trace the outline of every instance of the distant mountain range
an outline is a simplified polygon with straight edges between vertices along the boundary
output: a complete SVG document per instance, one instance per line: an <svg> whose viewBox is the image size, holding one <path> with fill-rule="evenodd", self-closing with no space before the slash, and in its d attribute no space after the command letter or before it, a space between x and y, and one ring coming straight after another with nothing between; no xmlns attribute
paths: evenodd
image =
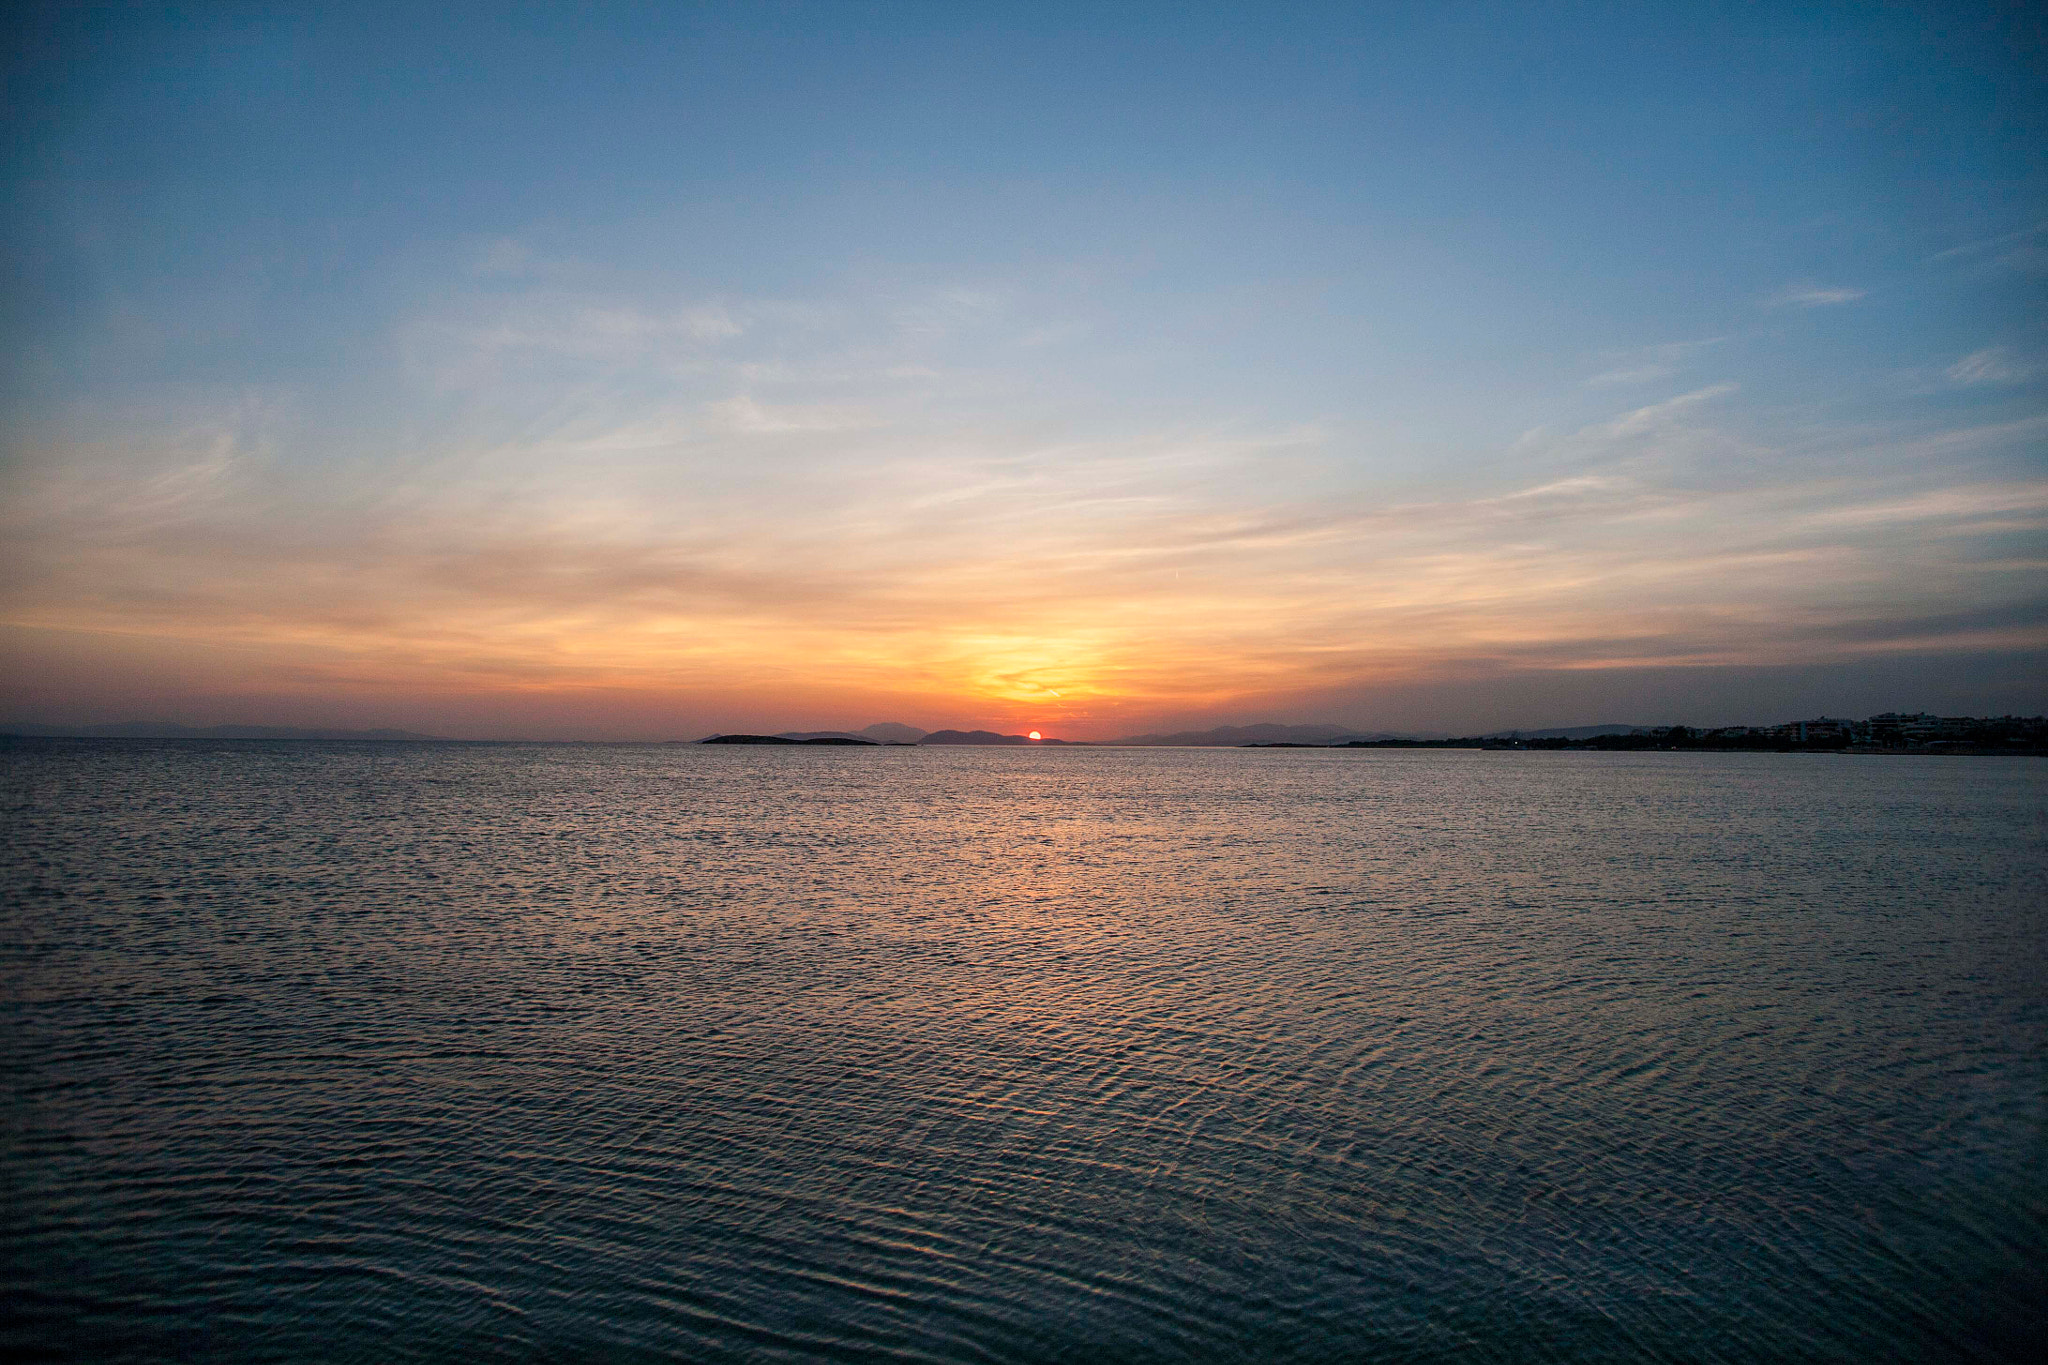
<svg viewBox="0 0 2048 1365"><path fill-rule="evenodd" d="M58 725L27 723L0 724L0 735L28 737L169 739L217 740L224 739L395 741L439 740L443 737L396 729L348 729L231 725L196 727L164 722L129 722L97 725Z"/></svg>
<svg viewBox="0 0 2048 1365"><path fill-rule="evenodd" d="M1287 725L1266 723L1243 726L1225 726L1208 730L1132 736L1115 742L1122 745L1147 746L1231 747L1252 744L1301 744L1316 745L1341 744L1356 740L1435 738L1439 736L1396 735L1383 732L1361 732L1334 725Z"/></svg>
<svg viewBox="0 0 2048 1365"><path fill-rule="evenodd" d="M927 731L899 723L885 722L871 725L857 731L778 732L776 737L800 741L823 739L850 739L884 744L893 743L917 743L925 737Z"/></svg>

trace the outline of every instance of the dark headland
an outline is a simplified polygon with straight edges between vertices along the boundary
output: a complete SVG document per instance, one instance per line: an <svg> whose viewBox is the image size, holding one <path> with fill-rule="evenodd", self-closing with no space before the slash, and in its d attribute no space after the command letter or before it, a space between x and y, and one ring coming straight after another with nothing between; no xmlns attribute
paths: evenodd
<svg viewBox="0 0 2048 1365"><path fill-rule="evenodd" d="M831 736L801 739L777 735L737 734L712 735L694 743L703 744L810 746L854 746L879 747L878 741L841 736ZM685 743L689 741L669 741L673 743Z"/></svg>

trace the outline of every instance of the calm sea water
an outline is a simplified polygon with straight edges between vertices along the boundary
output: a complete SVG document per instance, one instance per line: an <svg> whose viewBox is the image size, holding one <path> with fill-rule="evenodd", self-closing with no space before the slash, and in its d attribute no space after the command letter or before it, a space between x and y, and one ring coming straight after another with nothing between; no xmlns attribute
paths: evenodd
<svg viewBox="0 0 2048 1365"><path fill-rule="evenodd" d="M2041 1344L2048 1254L2048 764L2033 760L1430 752L814 749L29 741L0 748L6 1348L56 1358L1367 1361L2025 1359Z"/></svg>

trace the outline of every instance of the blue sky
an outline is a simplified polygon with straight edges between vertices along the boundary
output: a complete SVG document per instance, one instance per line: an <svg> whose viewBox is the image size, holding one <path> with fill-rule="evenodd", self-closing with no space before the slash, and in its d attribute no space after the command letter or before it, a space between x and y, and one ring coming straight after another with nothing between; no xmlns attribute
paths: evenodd
<svg viewBox="0 0 2048 1365"><path fill-rule="evenodd" d="M2016 8L1962 6L1102 6L790 5L480 7L451 18L400 7L46 9L9 67L8 342L0 625L19 719L361 720L453 732L655 737L692 726L989 723L1095 736L1194 720L1307 719L1422 728L1648 719L1771 719L1756 709L2039 709L2048 505L2048 132L2040 23Z"/></svg>

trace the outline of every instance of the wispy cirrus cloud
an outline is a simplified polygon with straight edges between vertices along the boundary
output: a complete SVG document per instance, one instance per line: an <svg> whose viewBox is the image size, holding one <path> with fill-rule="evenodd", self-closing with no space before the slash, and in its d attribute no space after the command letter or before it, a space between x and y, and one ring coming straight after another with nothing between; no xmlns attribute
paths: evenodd
<svg viewBox="0 0 2048 1365"><path fill-rule="evenodd" d="M2016 262L2028 258L2011 254L2009 249L2029 246L2038 238L2048 231L2048 219L2016 231L1966 243L1937 252L1925 258L1924 264L1933 264L1974 257L2007 257Z"/></svg>
<svg viewBox="0 0 2048 1365"><path fill-rule="evenodd" d="M2037 372L2041 366L2013 354L2007 347L1995 346L1977 351L1963 357L1947 368L1945 374L1952 383L1962 386L2004 385L2023 382Z"/></svg>
<svg viewBox="0 0 2048 1365"><path fill-rule="evenodd" d="M1601 425L1597 429L1612 435L1634 434L1662 424L1686 410L1736 391L1738 386L1727 381L1691 391L1660 402L1635 409Z"/></svg>
<svg viewBox="0 0 2048 1365"><path fill-rule="evenodd" d="M1766 298L1764 305L1771 308L1809 308L1835 306L1855 302L1867 296L1868 290L1847 286L1826 286L1808 282L1792 285Z"/></svg>
<svg viewBox="0 0 2048 1365"><path fill-rule="evenodd" d="M117 440L48 455L8 501L3 527L20 569L1 600L6 625L132 638L138 657L202 641L241 649L239 669L280 689L342 690L460 685L481 694L604 690L648 698L705 688L790 708L828 693L899 697L907 714L939 696L995 714L1026 706L1077 733L1119 733L1120 716L1360 679L1425 678L1448 669L1764 664L1940 645L1945 621L1977 648L2040 645L2048 570L2010 547L2048 531L2048 480L1985 476L1983 455L2031 439L2031 428L1953 428L1824 475L1718 432L1708 416L1736 386L1722 382L1524 444L1497 475L1384 497L1365 484L1312 496L1271 475L1289 459L1327 459L1331 437L1311 427L1231 434L1196 427L1049 441L1025 422L950 422L882 402L842 411L765 402L741 391L699 407L649 395L642 411L559 409L553 425L497 434L482 456L453 455L403 471L386 462L302 467L288 413L239 409L148 456ZM1714 477L1734 457L1768 472L1731 482Z"/></svg>
<svg viewBox="0 0 2048 1365"><path fill-rule="evenodd" d="M1421 680L1462 670L1771 664L1937 642L1964 602L1985 603L1967 638L2025 646L2027 606L2048 599L2040 557L2014 548L2045 527L2038 489L1985 463L2038 432L1949 426L1801 434L1799 450L1758 434L1735 381L1698 376L1653 403L1601 397L1612 386L1677 379L1725 339L1711 337L1606 353L1607 370L1557 396L1555 423L1441 473L1351 425L1178 408L1046 415L1019 366L1036 328L1075 309L1002 282L843 290L822 300L609 289L589 273L535 270L510 251L498 275L466 275L398 330L397 422L327 422L284 401L225 401L170 430L160 413L104 420L92 441L23 452L0 530L20 571L0 588L0 627L131 641L138 669L200 647L236 650L238 676L313 695L438 688L529 698L601 688L646 710L679 693L729 696L785 712L856 694L916 719L935 707L1026 708L1076 734L1125 732L1116 717L1391 677ZM1955 361L1952 383L2004 383L2018 358L1992 350Z"/></svg>
<svg viewBox="0 0 2048 1365"><path fill-rule="evenodd" d="M793 405L765 405L749 395L743 394L711 403L709 409L718 425L730 432L747 435L783 435L799 433L844 432L875 426L879 419L856 408L813 404Z"/></svg>
<svg viewBox="0 0 2048 1365"><path fill-rule="evenodd" d="M1605 387L1655 382L1675 377L1690 359L1703 350L1721 344L1727 338L1715 337L1705 339L1661 344L1624 351L1610 352L1606 358L1611 367L1583 381L1587 387Z"/></svg>

